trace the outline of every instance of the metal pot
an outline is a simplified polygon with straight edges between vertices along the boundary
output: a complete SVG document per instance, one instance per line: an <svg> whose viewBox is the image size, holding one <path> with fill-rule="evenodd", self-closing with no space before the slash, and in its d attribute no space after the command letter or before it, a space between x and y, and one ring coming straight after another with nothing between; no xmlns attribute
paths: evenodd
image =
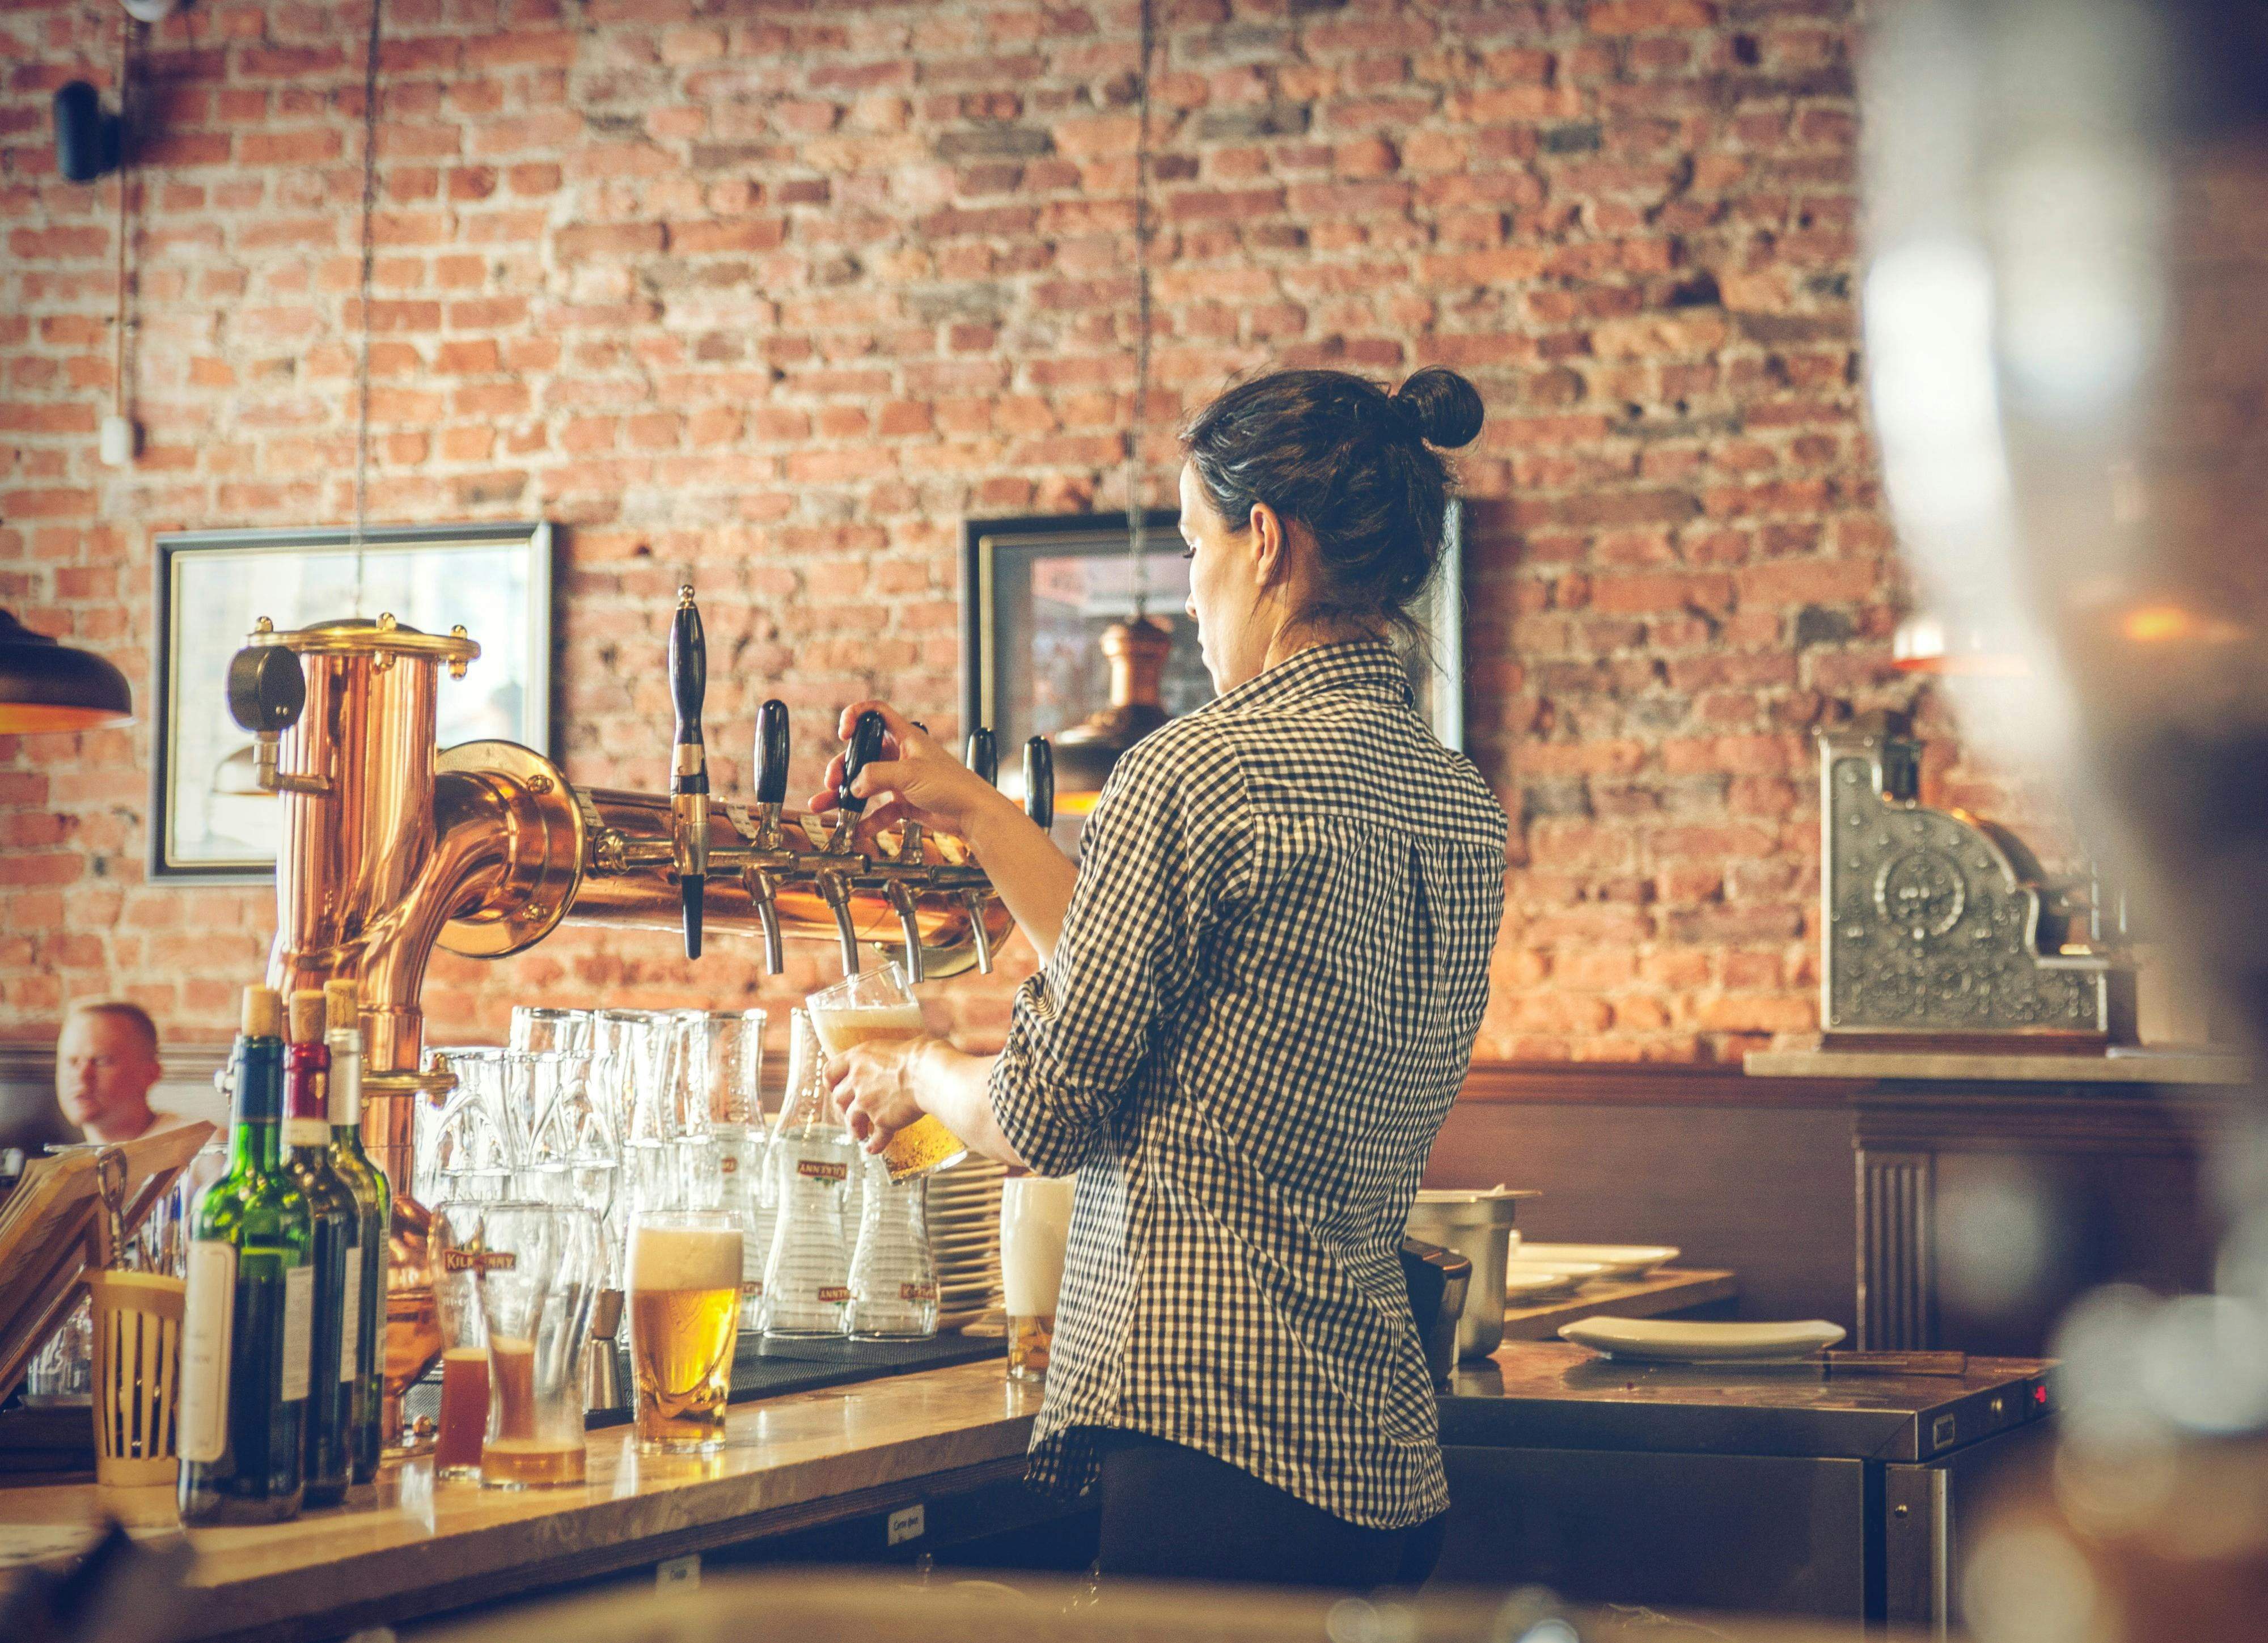
<svg viewBox="0 0 2268 1643"><path fill-rule="evenodd" d="M1538 1195L1532 1190L1423 1190L1416 1196L1406 1227L1406 1236L1454 1250L1471 1263L1471 1276L1457 1330L1457 1352L1460 1358L1486 1357L1496 1351L1502 1340L1509 1243L1517 1201Z"/></svg>

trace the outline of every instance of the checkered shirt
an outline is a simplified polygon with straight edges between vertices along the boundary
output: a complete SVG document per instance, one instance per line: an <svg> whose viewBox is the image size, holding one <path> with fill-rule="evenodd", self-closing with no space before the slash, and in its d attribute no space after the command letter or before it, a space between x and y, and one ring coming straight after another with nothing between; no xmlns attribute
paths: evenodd
<svg viewBox="0 0 2268 1643"><path fill-rule="evenodd" d="M1441 747L1413 710L1403 669L1387 646L1356 643L1307 649L1149 736L1121 758L1089 822L1073 899L1051 961L1020 989L990 1093L1001 1129L1035 1171L1079 1176L1072 1225L1031 1476L1044 1488L1080 1492L1094 1479L1091 1428L1139 1432L1200 1450L1355 1524L1391 1530L1427 1520L1447 1507L1433 1398L1397 1249L1432 1139L1462 1081L1487 996L1490 955L1502 913L1506 816L1470 763Z"/></svg>

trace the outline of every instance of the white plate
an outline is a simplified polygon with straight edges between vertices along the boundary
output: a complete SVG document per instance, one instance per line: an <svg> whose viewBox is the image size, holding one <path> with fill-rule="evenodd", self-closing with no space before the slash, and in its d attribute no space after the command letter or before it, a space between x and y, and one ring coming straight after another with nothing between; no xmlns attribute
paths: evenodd
<svg viewBox="0 0 2268 1643"><path fill-rule="evenodd" d="M1681 1252L1677 1247L1602 1244L1525 1242L1514 1250L1514 1260L1543 1264L1563 1265L1577 1263L1596 1264L1603 1269L1602 1276L1612 1278L1638 1278L1676 1258Z"/></svg>
<svg viewBox="0 0 2268 1643"><path fill-rule="evenodd" d="M1506 1303L1514 1306L1526 1306L1550 1299L1555 1293L1570 1292L1572 1287L1565 1278L1556 1273L1524 1273L1508 1271L1506 1284Z"/></svg>
<svg viewBox="0 0 2268 1643"><path fill-rule="evenodd" d="M1787 1323L1690 1322L1667 1319L1631 1319L1594 1317L1564 1324L1558 1332L1563 1338L1617 1359L1664 1363L1702 1364L1796 1361L1833 1346L1844 1339L1847 1331L1835 1323L1820 1320Z"/></svg>
<svg viewBox="0 0 2268 1643"><path fill-rule="evenodd" d="M1531 1262L1522 1259L1509 1263L1506 1269L1507 1293L1513 1280L1549 1280L1549 1287L1530 1291L1526 1298L1531 1301L1573 1293L1586 1284L1602 1276L1606 1269L1594 1263L1564 1262L1560 1263Z"/></svg>

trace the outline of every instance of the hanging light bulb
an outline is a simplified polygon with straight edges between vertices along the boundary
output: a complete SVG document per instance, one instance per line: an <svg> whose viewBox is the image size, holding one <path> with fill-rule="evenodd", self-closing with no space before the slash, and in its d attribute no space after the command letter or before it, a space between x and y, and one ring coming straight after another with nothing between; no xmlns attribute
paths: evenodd
<svg viewBox="0 0 2268 1643"><path fill-rule="evenodd" d="M133 721L131 691L124 674L114 666L94 653L63 645L57 640L26 629L11 613L0 609L0 733L17 734L73 732L125 725Z"/></svg>
<svg viewBox="0 0 2268 1643"><path fill-rule="evenodd" d="M1150 195L1151 66L1154 31L1152 0L1144 0L1140 9L1140 60L1137 80L1138 110L1135 176L1136 386L1123 471L1134 610L1130 618L1109 624L1099 642L1110 670L1109 704L1054 738L1057 808L1080 816L1091 811L1120 755L1167 720L1160 689L1172 640L1167 627L1148 616L1147 521L1139 480L1151 379Z"/></svg>

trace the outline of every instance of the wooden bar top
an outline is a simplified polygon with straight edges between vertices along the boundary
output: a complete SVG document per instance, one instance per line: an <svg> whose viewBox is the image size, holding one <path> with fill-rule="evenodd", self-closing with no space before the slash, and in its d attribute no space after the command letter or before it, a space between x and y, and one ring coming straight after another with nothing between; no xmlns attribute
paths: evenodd
<svg viewBox="0 0 2268 1643"><path fill-rule="evenodd" d="M932 1491L971 1486L1020 1474L1041 1390L1008 1380L996 1359L733 1406L725 1448L711 1457L661 1458L639 1455L627 1426L592 1433L585 1485L515 1492L433 1480L429 1459L385 1471L377 1505L311 1511L285 1525L181 1529L170 1489L104 1490L91 1484L0 1489L0 1581L12 1567L63 1562L91 1542L103 1516L116 1516L141 1540L188 1539L198 1556L188 1585L199 1597L174 1635L188 1639L245 1632L332 1634L889 1507Z"/></svg>

